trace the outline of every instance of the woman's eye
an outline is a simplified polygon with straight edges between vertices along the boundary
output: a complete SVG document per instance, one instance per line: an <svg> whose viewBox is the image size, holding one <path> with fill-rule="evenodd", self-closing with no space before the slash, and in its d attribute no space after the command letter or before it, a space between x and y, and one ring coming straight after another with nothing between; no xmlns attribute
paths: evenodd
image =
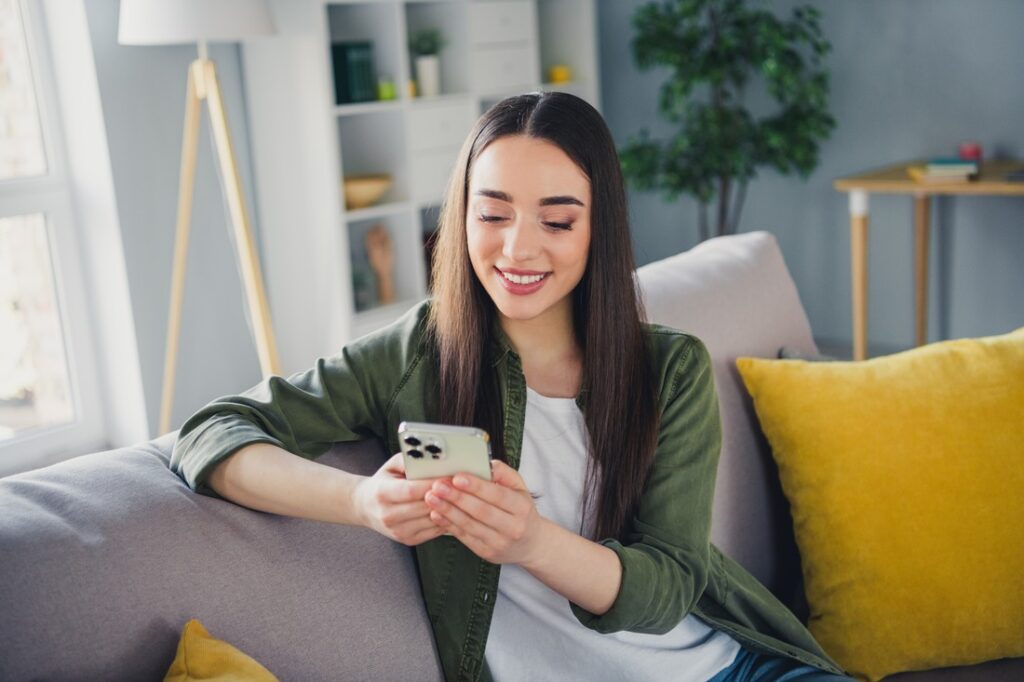
<svg viewBox="0 0 1024 682"><path fill-rule="evenodd" d="M480 220L484 222L495 222L504 220L505 218L498 216L493 216L481 215Z"/></svg>
<svg viewBox="0 0 1024 682"><path fill-rule="evenodd" d="M570 230L572 223L560 223L548 222L544 224L550 227L555 228L561 230Z"/></svg>

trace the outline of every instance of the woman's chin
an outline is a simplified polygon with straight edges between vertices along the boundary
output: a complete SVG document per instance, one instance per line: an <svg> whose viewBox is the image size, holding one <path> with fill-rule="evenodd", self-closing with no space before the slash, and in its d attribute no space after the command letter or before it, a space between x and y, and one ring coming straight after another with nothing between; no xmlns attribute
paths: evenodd
<svg viewBox="0 0 1024 682"><path fill-rule="evenodd" d="M537 310L527 309L523 306L519 305L504 306L500 305L496 307L501 316L509 320L522 321L532 320L540 314Z"/></svg>
<svg viewBox="0 0 1024 682"><path fill-rule="evenodd" d="M508 300L508 294L501 293L505 294L495 301L496 308L501 315L509 320L524 321L533 319L541 315L547 308L541 301L515 300Z"/></svg>

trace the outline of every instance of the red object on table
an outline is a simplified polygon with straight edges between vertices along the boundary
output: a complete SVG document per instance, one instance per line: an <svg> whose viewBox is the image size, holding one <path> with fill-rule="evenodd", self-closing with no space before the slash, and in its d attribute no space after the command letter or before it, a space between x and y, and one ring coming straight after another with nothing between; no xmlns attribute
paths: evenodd
<svg viewBox="0 0 1024 682"><path fill-rule="evenodd" d="M979 165L982 161L982 147L980 143L971 141L972 142L962 142L958 147L958 155L961 160L972 160L977 161Z"/></svg>

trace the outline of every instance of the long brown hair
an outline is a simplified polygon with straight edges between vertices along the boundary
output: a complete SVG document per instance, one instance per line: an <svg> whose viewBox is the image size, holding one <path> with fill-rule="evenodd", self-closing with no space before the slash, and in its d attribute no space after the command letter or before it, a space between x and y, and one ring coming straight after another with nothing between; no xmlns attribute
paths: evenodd
<svg viewBox="0 0 1024 682"><path fill-rule="evenodd" d="M559 91L512 96L495 104L479 119L463 145L444 195L432 268L433 295L428 328L437 352L441 422L482 427L491 435L494 456L507 462L503 438L504 426L490 346L496 307L473 271L467 247L466 220L469 180L472 164L489 144L504 136L519 135L545 140L559 147L586 175L591 185L591 233L587 269L572 294L574 331L584 356L582 386L589 452L583 510L584 520L595 489L599 490L592 539L613 537L623 542L627 523L639 501L654 459L658 430L657 396L642 324L646 318L636 280L624 184L613 139L601 115L583 99Z"/></svg>

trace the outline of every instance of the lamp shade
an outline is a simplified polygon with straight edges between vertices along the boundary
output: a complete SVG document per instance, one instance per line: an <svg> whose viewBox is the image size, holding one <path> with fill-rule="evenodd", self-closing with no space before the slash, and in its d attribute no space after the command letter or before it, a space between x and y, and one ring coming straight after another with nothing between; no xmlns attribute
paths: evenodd
<svg viewBox="0 0 1024 682"><path fill-rule="evenodd" d="M126 45L161 45L206 42L237 42L244 38L275 33L272 19L266 0L120 0L118 43Z"/></svg>

